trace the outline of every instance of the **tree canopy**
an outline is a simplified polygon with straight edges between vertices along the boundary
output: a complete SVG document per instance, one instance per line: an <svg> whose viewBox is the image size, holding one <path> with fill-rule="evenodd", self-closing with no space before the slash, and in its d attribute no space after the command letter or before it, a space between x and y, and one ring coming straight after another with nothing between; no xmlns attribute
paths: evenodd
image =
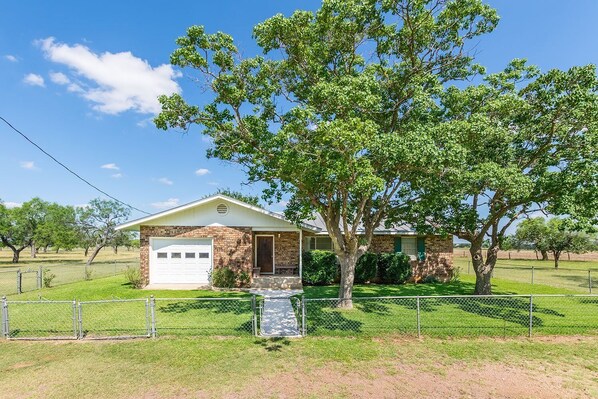
<svg viewBox="0 0 598 399"><path fill-rule="evenodd" d="M368 249L374 229L385 219L391 202L403 204L414 200L414 189L439 173L459 153L446 150L452 143L430 133L429 111L446 83L468 78L481 70L466 50L466 42L493 29L499 20L495 10L478 0L447 0L359 1L324 0L318 12L296 11L290 16L277 15L257 25L253 36L265 55L243 58L230 35L220 32L209 35L202 26L191 26L177 41L178 48L171 55L172 65L197 70L199 79L213 95L211 102L203 108L189 104L178 94L160 97L163 112L154 120L158 128L187 128L195 124L201 125L204 133L214 140L208 155L244 165L249 181L267 182L266 197L279 200L283 194L291 194L286 216L298 221L318 211L325 222L341 265L341 298L351 298L356 260ZM358 227L365 229L362 236L357 234Z"/></svg>

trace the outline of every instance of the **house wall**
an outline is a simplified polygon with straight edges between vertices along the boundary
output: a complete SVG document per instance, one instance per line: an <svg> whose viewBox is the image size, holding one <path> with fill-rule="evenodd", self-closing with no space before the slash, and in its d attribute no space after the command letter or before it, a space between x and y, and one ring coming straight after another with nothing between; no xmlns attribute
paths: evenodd
<svg viewBox="0 0 598 399"><path fill-rule="evenodd" d="M419 281L429 275L435 276L442 281L448 281L453 275L454 268L453 257L453 244L452 237L430 236L426 236L425 241L426 259L423 261L412 261L413 275L414 281ZM373 237L370 247L370 251L378 253L387 253L394 252L394 243L397 235L378 235Z"/></svg>
<svg viewBox="0 0 598 399"><path fill-rule="evenodd" d="M236 271L245 271L251 275L253 264L253 252L252 229L248 227L204 226L140 226L140 269L145 285L149 284L149 261L150 245L149 241L150 237L159 237L170 238L174 237L187 238L213 238L213 262L214 268L227 266Z"/></svg>
<svg viewBox="0 0 598 399"><path fill-rule="evenodd" d="M257 232L254 232L254 235L274 235L274 246L275 268L294 267L298 268L299 262L299 241L300 237L299 232L274 232L261 231Z"/></svg>

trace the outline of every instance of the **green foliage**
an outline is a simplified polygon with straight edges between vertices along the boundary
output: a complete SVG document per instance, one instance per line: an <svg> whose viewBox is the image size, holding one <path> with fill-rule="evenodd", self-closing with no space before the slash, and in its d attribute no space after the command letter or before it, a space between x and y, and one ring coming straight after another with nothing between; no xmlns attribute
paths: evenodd
<svg viewBox="0 0 598 399"><path fill-rule="evenodd" d="M213 270L211 276L211 282L214 287L225 288L237 288L248 287L250 284L250 276L248 272L242 271L236 272L232 269L228 267L218 267Z"/></svg>
<svg viewBox="0 0 598 399"><path fill-rule="evenodd" d="M278 14L255 26L253 35L264 55L244 59L230 35L220 32L209 35L202 26L192 26L176 41L177 47L170 57L171 65L196 71L212 92L212 101L202 108L187 103L180 94L159 97L163 111L154 119L157 128L187 128L198 123L214 143L207 155L240 164L246 169L249 182L266 182L265 198L278 200L285 194L292 195L286 210L287 217L298 222L317 212L322 216L342 258L341 278L346 288L353 260L367 251L374 229L384 220L390 205L403 206L414 200L412 188L424 183L434 171L444 171L445 159L454 157L452 148L443 137L434 137L434 125L425 123L445 83L468 78L482 70L464 50L468 41L493 30L498 22L496 11L479 0L420 0L396 1L325 0L316 12L298 10L288 17ZM362 226L366 234L358 235L354 226Z"/></svg>
<svg viewBox="0 0 598 399"><path fill-rule="evenodd" d="M46 268L45 268L42 275L43 285L44 288L51 288L53 280L56 278L56 274L52 273L50 269Z"/></svg>
<svg viewBox="0 0 598 399"><path fill-rule="evenodd" d="M378 264L379 258L378 254L371 252L367 252L361 256L357 262L355 272L355 283L359 283L374 282L374 281L378 275Z"/></svg>
<svg viewBox="0 0 598 399"><path fill-rule="evenodd" d="M141 273L140 268L138 267L131 267L127 266L127 270L126 268L124 275L127 281L133 288L138 289L142 288L144 283Z"/></svg>
<svg viewBox="0 0 598 399"><path fill-rule="evenodd" d="M232 190L228 188L218 189L216 194L221 194L238 200L257 207L261 207L259 197L250 195L237 191Z"/></svg>
<svg viewBox="0 0 598 399"><path fill-rule="evenodd" d="M328 285L333 283L338 280L339 269L340 267L336 256L333 252L320 250L315 250L311 251L307 251L302 254L303 269L302 272L303 285Z"/></svg>
<svg viewBox="0 0 598 399"><path fill-rule="evenodd" d="M436 275L428 275L424 277L421 282L425 284L436 284L440 282Z"/></svg>
<svg viewBox="0 0 598 399"><path fill-rule="evenodd" d="M403 253L380 253L378 261L378 274L382 282L393 284L402 284L409 280L412 275L412 269L409 256Z"/></svg>

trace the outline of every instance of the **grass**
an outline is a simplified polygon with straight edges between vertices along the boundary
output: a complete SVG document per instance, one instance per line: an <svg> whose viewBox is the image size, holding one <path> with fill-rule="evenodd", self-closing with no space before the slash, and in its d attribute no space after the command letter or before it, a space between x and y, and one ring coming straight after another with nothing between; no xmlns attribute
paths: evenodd
<svg viewBox="0 0 598 399"><path fill-rule="evenodd" d="M597 363L598 341L594 339L578 338L566 341L530 341L523 339L493 340L406 340L391 336L377 339L318 338L294 340L267 340L252 338L217 339L209 338L57 343L37 342L0 342L0 351L3 355L0 376L0 392L10 393L11 397L79 398L194 397L218 397L359 398L375 396L399 397L410 391L417 397L507 397L503 389L518 383L532 390L542 386L546 390L534 394L555 397L553 392L560 392L561 397L590 397L598 395ZM513 395L508 397L533 397L534 390L522 395ZM508 375L510 384L505 384L501 376ZM485 377L482 370L495 373ZM485 389L492 391L484 396Z"/></svg>

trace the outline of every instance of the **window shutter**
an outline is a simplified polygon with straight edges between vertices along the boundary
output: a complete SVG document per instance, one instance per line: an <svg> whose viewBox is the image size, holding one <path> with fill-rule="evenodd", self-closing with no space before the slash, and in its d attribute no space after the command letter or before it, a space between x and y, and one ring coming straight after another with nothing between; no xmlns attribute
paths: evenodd
<svg viewBox="0 0 598 399"><path fill-rule="evenodd" d="M402 250L401 237L396 237L394 243L394 248L395 252L402 252Z"/></svg>
<svg viewBox="0 0 598 399"><path fill-rule="evenodd" d="M418 258L420 261L424 261L426 258L425 241L425 237L418 237L417 240L417 244Z"/></svg>

